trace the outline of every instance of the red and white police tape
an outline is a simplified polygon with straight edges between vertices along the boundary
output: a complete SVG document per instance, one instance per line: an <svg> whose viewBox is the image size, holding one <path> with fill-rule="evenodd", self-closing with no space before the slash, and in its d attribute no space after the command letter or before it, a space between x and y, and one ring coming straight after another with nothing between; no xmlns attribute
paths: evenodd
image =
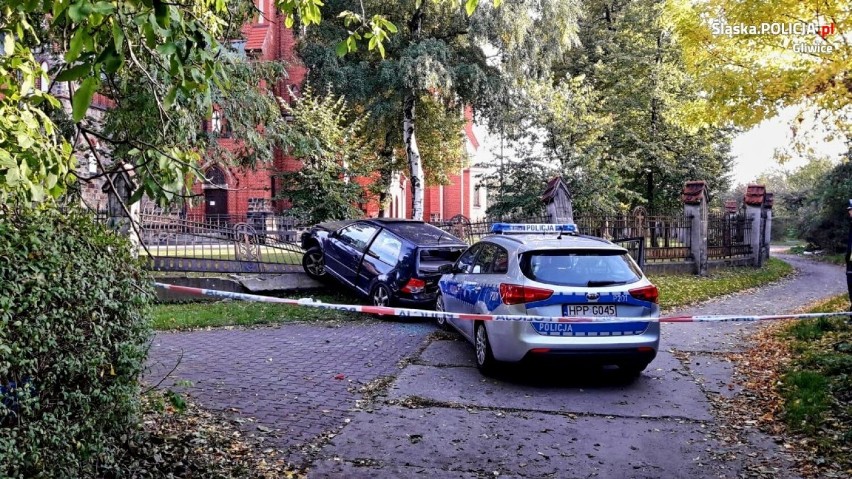
<svg viewBox="0 0 852 479"><path fill-rule="evenodd" d="M431 311L407 308L387 307L360 305L345 305L320 302L310 298L296 299L289 299L190 287L159 283L154 283L155 287L178 293L219 298L293 305L388 316L428 318L454 318L466 320L544 322L573 323L593 323L606 322L610 323L644 321L649 322L657 321L663 323L712 322L746 322L787 319L803 319L843 315L852 316L852 312L794 314L753 316L727 315L707 315L675 316L654 318L642 317L563 317L524 315L501 315L471 314Z"/></svg>

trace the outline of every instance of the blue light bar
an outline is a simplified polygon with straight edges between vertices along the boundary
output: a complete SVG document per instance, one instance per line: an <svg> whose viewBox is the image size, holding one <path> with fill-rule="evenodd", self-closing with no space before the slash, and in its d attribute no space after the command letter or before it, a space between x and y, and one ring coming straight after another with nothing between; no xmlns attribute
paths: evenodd
<svg viewBox="0 0 852 479"><path fill-rule="evenodd" d="M496 223L492 225L491 232L497 234L542 234L555 233L578 234L578 229L576 224L527 224L505 223Z"/></svg>

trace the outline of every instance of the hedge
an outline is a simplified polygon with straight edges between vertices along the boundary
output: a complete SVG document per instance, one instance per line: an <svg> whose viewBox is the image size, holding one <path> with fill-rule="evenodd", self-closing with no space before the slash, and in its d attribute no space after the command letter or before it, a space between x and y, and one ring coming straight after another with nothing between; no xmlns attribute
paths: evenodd
<svg viewBox="0 0 852 479"><path fill-rule="evenodd" d="M0 209L0 400L0 477L27 478L105 477L122 475L116 465L126 440L139 424L139 376L143 368L151 335L148 313L153 296L149 282L137 261L131 256L128 243L81 213Z"/></svg>

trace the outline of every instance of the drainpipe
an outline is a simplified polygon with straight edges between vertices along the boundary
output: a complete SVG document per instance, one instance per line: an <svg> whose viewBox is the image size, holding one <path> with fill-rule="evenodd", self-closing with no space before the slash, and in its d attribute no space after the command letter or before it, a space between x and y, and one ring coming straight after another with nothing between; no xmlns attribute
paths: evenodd
<svg viewBox="0 0 852 479"><path fill-rule="evenodd" d="M439 185L439 205L440 219L442 222L445 216L444 205L444 192L443 185Z"/></svg>

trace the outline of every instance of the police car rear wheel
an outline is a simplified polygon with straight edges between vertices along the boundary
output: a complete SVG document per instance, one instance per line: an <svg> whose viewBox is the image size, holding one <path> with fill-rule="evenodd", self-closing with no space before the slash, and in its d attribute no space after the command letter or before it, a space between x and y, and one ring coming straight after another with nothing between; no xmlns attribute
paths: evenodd
<svg viewBox="0 0 852 479"><path fill-rule="evenodd" d="M390 306L391 300L391 296L390 291L388 287L382 284L377 284L374 288L370 298L373 306Z"/></svg>
<svg viewBox="0 0 852 479"><path fill-rule="evenodd" d="M475 339L474 343L475 347L477 368L484 374L489 374L494 371L496 362L493 355L490 343L484 323L478 322L475 326L475 330L474 335Z"/></svg>
<svg viewBox="0 0 852 479"><path fill-rule="evenodd" d="M445 312L445 308L443 296L439 293L436 300L435 311L441 313ZM440 329L444 330L448 330L449 326L446 318L439 315L436 319L436 324Z"/></svg>

